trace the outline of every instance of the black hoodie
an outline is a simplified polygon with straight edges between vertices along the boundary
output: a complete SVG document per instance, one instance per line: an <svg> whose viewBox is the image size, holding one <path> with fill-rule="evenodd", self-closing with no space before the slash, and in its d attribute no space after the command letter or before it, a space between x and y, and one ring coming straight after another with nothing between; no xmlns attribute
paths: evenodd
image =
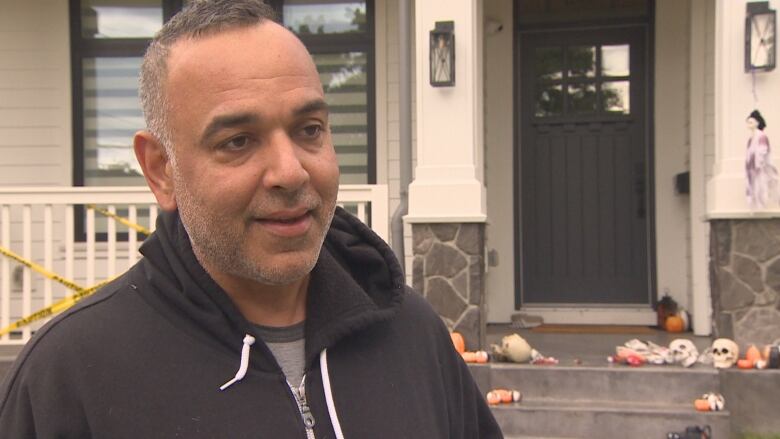
<svg viewBox="0 0 780 439"><path fill-rule="evenodd" d="M0 438L307 438L298 402L268 347L259 339L250 349L247 374L222 392L219 387L237 374L245 335L253 335L253 326L240 314L229 298L197 262L184 228L175 212L161 215L157 230L141 248L144 258L120 278L41 328L21 353L5 380L0 393ZM502 438L502 434L460 357L454 350L445 326L421 296L406 289L401 268L388 246L354 217L338 209L310 279L306 316L306 398L315 422L313 429L317 439L336 438L330 417L336 416L346 439L401 438ZM323 383L330 385L335 414L329 414ZM327 375L321 373L320 353L327 348Z"/></svg>

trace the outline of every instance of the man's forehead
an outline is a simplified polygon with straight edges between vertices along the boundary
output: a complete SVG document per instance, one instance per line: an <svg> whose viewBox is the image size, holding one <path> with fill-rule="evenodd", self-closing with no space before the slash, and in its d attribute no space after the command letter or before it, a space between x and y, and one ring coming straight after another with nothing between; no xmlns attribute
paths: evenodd
<svg viewBox="0 0 780 439"><path fill-rule="evenodd" d="M169 48L168 65L169 80L182 71L187 75L199 72L215 74L223 73L228 65L233 64L232 73L241 73L235 66L245 66L254 76L269 77L284 75L317 75L316 67L308 51L298 38L287 29L272 21L267 20L259 24L228 29L204 36L184 38L176 42Z"/></svg>

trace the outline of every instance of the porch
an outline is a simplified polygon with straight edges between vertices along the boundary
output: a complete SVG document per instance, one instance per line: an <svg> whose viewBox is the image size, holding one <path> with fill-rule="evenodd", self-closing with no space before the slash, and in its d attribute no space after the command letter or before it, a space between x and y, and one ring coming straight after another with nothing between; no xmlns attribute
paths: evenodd
<svg viewBox="0 0 780 439"><path fill-rule="evenodd" d="M507 438L616 438L621 437L666 438L668 432L684 432L687 426L711 426L713 438L743 438L748 432L768 435L751 437L773 438L780 430L780 421L776 417L777 403L776 389L780 388L780 370L720 370L708 365L696 365L689 369L674 365L632 367L607 363L607 357L615 353L615 347L635 338L666 346L675 338L691 339L700 351L712 344L712 337L696 336L691 333L675 334L638 327L637 333L554 333L538 332L531 329L515 329L508 325L487 325L487 339L489 343L498 343L505 334L517 333L543 354L557 358L560 364L547 366L503 363L469 366L483 394L494 388L516 389L524 393L521 403L494 406L493 411ZM724 394L726 409L720 412L696 412L692 402L708 391Z"/></svg>
<svg viewBox="0 0 780 439"><path fill-rule="evenodd" d="M121 274L139 259L138 249L145 236L154 230L158 210L154 196L147 187L0 187L0 247L6 255L0 254L0 328L6 328L10 324L37 311L45 308L74 293L73 288L85 289ZM340 185L338 204L350 211L367 224L383 239L388 240L388 198L386 185ZM49 318L42 318L0 337L0 345L23 345ZM10 252L28 263L23 263L10 257ZM31 263L37 265L37 270L30 267ZM66 289L65 283L75 284Z"/></svg>

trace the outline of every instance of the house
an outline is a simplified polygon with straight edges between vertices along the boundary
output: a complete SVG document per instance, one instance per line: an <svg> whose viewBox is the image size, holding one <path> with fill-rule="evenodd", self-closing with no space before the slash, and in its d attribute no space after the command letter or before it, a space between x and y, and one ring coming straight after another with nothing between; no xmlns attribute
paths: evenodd
<svg viewBox="0 0 780 439"><path fill-rule="evenodd" d="M410 279L452 327L464 333L471 344L483 342L485 323L508 323L516 313L542 316L547 323L655 324L654 303L667 294L689 311L695 334L732 336L742 343L777 343L780 336L780 210L776 193L763 208L749 205L745 195L746 117L756 108L764 115L767 137L780 139L780 70L745 68L776 63L775 30L763 16L746 22L747 13L778 9L778 1L748 3L744 0L430 0L411 2L396 0L274 0L285 24L300 35L319 67L333 116L333 132L344 184L390 189L371 202L372 220L396 224L384 235L405 243L405 261ZM0 7L0 202L5 204L3 245L35 258L45 250L37 232L39 205L26 214L11 205L24 204L24 187L58 187L63 194L75 186L104 188L144 186L129 145L133 132L143 126L136 81L141 55L150 37L186 0L5 0ZM51 286L5 260L0 275L3 291L3 324L52 300ZM90 216L77 208L55 223L55 245L39 258L90 284L112 270L68 266L59 255L66 241L81 240L90 226L97 235L116 229L112 222L89 226ZM131 213L140 223L155 215L145 189L91 191L71 203L147 203ZM91 249L70 246L70 252L94 262L130 246L119 258L133 260L134 231ZM412 175L403 222L391 221L406 192L403 175ZM12 289L31 293L13 313Z"/></svg>

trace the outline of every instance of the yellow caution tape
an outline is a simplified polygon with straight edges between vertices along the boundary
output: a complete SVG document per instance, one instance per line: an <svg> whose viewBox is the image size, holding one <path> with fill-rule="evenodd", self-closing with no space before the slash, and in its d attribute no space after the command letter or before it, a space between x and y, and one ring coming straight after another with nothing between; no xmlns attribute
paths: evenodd
<svg viewBox="0 0 780 439"><path fill-rule="evenodd" d="M110 279L88 288L83 287L70 280L58 275L38 264L19 255L8 249L0 247L0 254L8 257L29 268L47 278L57 282L69 289L75 291L75 294L64 298L50 306L35 312L19 320L0 330L0 336L4 335L14 330L27 325L38 320L46 318L63 311L69 308L82 299L87 297L112 280ZM87 207L145 235L149 236L152 232L148 229L116 214L91 204L90 203Z"/></svg>
<svg viewBox="0 0 780 439"><path fill-rule="evenodd" d="M113 278L99 283L89 288L78 290L75 294L66 297L58 301L52 305L35 312L19 320L0 330L0 336L4 335L38 320L49 317L66 310L74 305L81 300L91 295L99 289L110 282Z"/></svg>
<svg viewBox="0 0 780 439"><path fill-rule="evenodd" d="M57 282L72 290L83 290L83 287L70 280L60 276L48 270L42 266L32 261L28 260L8 249L0 247L0 254L4 255L31 269L45 277Z"/></svg>
<svg viewBox="0 0 780 439"><path fill-rule="evenodd" d="M72 281L62 277L50 271L38 264L22 257L10 250L0 247L0 254L4 255L31 269L45 277L57 282L63 285L69 289L74 290L75 294L66 297L58 301L52 305L35 312L19 320L0 330L0 336L39 320L46 318L63 311L69 308L81 300L89 296L113 279L106 280L88 288L82 287Z"/></svg>
<svg viewBox="0 0 780 439"><path fill-rule="evenodd" d="M97 212L107 217L111 218L124 225L135 230L140 233L144 234L148 236L152 233L150 230L142 226L132 222L127 219L109 211L105 209L100 208L92 204L89 204L85 206L90 209L93 209Z"/></svg>

